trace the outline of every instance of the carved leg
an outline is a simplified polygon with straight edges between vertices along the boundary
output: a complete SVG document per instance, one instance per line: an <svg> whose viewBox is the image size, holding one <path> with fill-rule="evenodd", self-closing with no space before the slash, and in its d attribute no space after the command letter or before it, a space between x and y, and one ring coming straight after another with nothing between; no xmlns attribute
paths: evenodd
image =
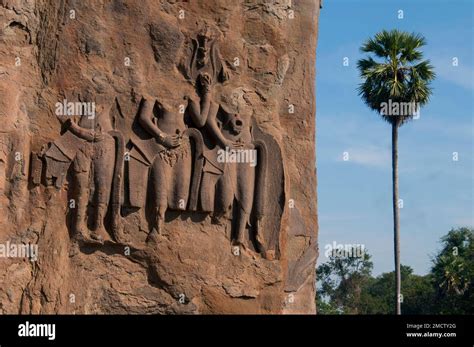
<svg viewBox="0 0 474 347"><path fill-rule="evenodd" d="M107 210L107 205L100 202L97 206L95 226L95 229L90 232L90 236L95 240L101 242L103 242L106 237L106 233L103 221L105 217Z"/></svg>
<svg viewBox="0 0 474 347"><path fill-rule="evenodd" d="M91 161L82 151L78 151L77 155L74 161L74 179L76 203L76 212L74 220L74 231L77 238L85 240L89 239L89 233L86 220L90 189L89 185L90 181L90 167Z"/></svg>
<svg viewBox="0 0 474 347"><path fill-rule="evenodd" d="M192 163L192 158L190 153L188 156L183 158L179 159L171 169L172 173L171 178L171 188L168 192L168 205L171 209L180 210L186 210L189 194L191 181Z"/></svg>
<svg viewBox="0 0 474 347"><path fill-rule="evenodd" d="M155 224L152 230L149 234L147 238L147 242L152 243L156 243L158 235L162 232L165 218L165 214L168 206L168 191L167 187L170 182L169 176L171 175L171 167L166 163L158 156L154 162L152 171L153 177L155 196Z"/></svg>
<svg viewBox="0 0 474 347"><path fill-rule="evenodd" d="M104 226L104 221L107 211L109 203L112 185L115 158L114 151L114 142L111 137L107 137L102 142L95 144L95 157L93 162L94 168L94 182L95 186L97 207L95 217L95 227L91 235L91 237L99 241L103 241L108 236Z"/></svg>
<svg viewBox="0 0 474 347"><path fill-rule="evenodd" d="M245 230L249 220L249 213L248 213L243 209L239 203L237 203L239 209L237 215L238 215L236 223L235 236L234 243L238 245L244 245L244 236Z"/></svg>
<svg viewBox="0 0 474 347"><path fill-rule="evenodd" d="M121 218L122 189L124 162L124 153L125 149L123 135L117 131L112 131L108 133L113 137L115 146L115 160L113 174L113 179L111 196L110 200L111 218L111 229L113 237L116 242L122 243L126 242L124 233L123 232L123 226Z"/></svg>
<svg viewBox="0 0 474 347"><path fill-rule="evenodd" d="M194 161L192 171L192 176L190 189L189 196L188 207L190 211L196 211L197 209L199 194L199 186L201 182L201 178L203 173L204 155L203 157L204 144L201 132L196 129L188 128L185 132L194 143Z"/></svg>
<svg viewBox="0 0 474 347"><path fill-rule="evenodd" d="M251 167L246 163L238 163L236 170L237 174L236 178L237 182L236 198L236 202L238 210L237 215L238 215L235 227L235 243L243 245L246 228L249 223L249 219L252 208L254 196L255 173L255 169Z"/></svg>
<svg viewBox="0 0 474 347"><path fill-rule="evenodd" d="M231 219L232 206L234 198L234 194L236 189L235 178L236 172L236 168L235 164L227 164L223 174L219 179L216 186L215 203L215 209L214 218L219 219L223 217Z"/></svg>
<svg viewBox="0 0 474 347"><path fill-rule="evenodd" d="M201 210L204 212L212 212L214 209L214 201L216 188L216 184L220 176L209 172L204 172L202 177L201 188L200 199L201 197Z"/></svg>
<svg viewBox="0 0 474 347"><path fill-rule="evenodd" d="M148 234L146 242L152 244L156 244L158 240L158 236L162 233L164 224L165 217L166 207L161 206L155 209L155 224L153 228L149 234Z"/></svg>
<svg viewBox="0 0 474 347"><path fill-rule="evenodd" d="M76 210L75 221L74 226L76 234L80 237L82 236L88 238L88 230L86 224L87 207L89 187L88 186L89 177L89 173L76 173L75 179L77 192L76 199Z"/></svg>

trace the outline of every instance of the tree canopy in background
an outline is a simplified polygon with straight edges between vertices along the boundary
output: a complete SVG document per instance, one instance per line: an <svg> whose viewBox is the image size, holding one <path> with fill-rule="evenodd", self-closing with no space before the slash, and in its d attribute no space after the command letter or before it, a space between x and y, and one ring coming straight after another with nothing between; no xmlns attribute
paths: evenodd
<svg viewBox="0 0 474 347"><path fill-rule="evenodd" d="M411 267L402 265L401 270L403 303L402 301L403 314L474 314L474 230L469 228L451 229L448 234L441 238L441 249L432 259L433 265L429 274L422 276L414 274ZM373 265L369 254L365 252L362 257L342 257L335 255L331 255L328 262L322 264L317 268L318 288L317 296L318 314L395 314L393 303L393 293L395 286L394 272L384 273L376 277L371 276Z"/></svg>

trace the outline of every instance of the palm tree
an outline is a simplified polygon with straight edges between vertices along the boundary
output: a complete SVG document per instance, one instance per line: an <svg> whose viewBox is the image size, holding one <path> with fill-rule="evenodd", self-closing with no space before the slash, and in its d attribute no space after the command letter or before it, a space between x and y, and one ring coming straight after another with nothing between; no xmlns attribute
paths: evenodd
<svg viewBox="0 0 474 347"><path fill-rule="evenodd" d="M438 285L439 295L443 296L454 295L462 295L470 286L474 278L474 229L464 227L457 229L453 229L446 235L441 238L443 244L443 248L437 256L433 260L434 265L432 271L436 284Z"/></svg>
<svg viewBox="0 0 474 347"><path fill-rule="evenodd" d="M358 61L357 65L363 81L358 88L359 94L368 107L377 112L385 120L391 124L392 130L392 179L393 201L394 250L396 281L396 313L401 315L400 294L401 279L400 270L400 255L398 173L398 130L401 125L418 115L419 108L428 102L431 91L429 84L434 79L435 75L429 60L422 60L423 56L420 48L425 45L425 40L422 35L394 30L389 31L383 30L367 40L360 48L363 53L370 53L367 57Z"/></svg>

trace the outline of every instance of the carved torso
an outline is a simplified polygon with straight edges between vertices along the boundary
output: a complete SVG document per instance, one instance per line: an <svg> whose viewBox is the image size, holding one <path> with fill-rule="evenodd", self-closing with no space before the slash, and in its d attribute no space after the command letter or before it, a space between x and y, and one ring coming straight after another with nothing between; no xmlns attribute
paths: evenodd
<svg viewBox="0 0 474 347"><path fill-rule="evenodd" d="M184 121L183 115L179 113L179 106L171 110L170 106L165 106L161 111L159 115L154 119L155 124L164 132L171 135L182 133L186 128Z"/></svg>

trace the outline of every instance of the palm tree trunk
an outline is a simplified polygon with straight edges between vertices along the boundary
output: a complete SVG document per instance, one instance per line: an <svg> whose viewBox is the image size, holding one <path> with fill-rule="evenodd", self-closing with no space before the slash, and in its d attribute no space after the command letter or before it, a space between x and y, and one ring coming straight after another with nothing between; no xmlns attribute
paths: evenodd
<svg viewBox="0 0 474 347"><path fill-rule="evenodd" d="M393 216L394 238L394 251L396 283L396 291L395 295L396 305L396 314L401 315L401 283L400 260L400 245L399 222L399 210L398 203L399 199L398 182L398 135L399 121L392 122L392 180L393 202Z"/></svg>

